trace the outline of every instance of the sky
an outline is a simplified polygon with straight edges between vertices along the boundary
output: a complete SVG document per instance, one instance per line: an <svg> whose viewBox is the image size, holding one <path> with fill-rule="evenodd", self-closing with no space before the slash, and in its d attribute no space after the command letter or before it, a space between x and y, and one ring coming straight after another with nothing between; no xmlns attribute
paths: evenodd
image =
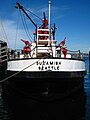
<svg viewBox="0 0 90 120"><path fill-rule="evenodd" d="M80 51L83 52L87 52L87 54L90 50L90 0L51 0L51 22L52 26L55 22L57 28L56 32L56 36L57 44L60 43L66 36L66 44L68 49L72 51L82 50ZM21 15L20 11L17 9L15 7L17 0L0 0L0 39L7 39L9 48L10 47L11 48L17 49L16 48L21 49L24 45L20 39L30 40L33 41L33 33L35 29L35 27L28 18L24 15L23 21L24 19L25 23L23 24L27 23L27 27L31 37L30 39L28 38L24 28L23 25L22 18L23 14ZM43 12L45 12L47 18L48 16L48 0L18 0L19 3L27 9L33 13L33 14L31 14L31 13L27 11L27 12L36 24L40 24L41 22L40 18L43 19ZM38 18L33 15L34 14L40 17Z"/></svg>

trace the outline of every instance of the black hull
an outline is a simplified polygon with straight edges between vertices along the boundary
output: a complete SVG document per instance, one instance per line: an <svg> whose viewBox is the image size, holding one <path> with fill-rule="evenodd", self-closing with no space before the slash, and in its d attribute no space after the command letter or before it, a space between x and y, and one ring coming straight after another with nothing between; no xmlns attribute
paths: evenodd
<svg viewBox="0 0 90 120"><path fill-rule="evenodd" d="M55 72L45 72L39 73L41 72L27 73L22 72L15 76L13 76L8 80L8 84L7 86L11 89L17 92L26 97L28 97L34 99L40 100L49 101L57 99L61 99L61 98L65 97L74 92L82 87L83 87L84 81L84 72L75 72L77 73L73 72L71 73L65 72L61 73ZM8 72L8 74L9 76L15 73ZM32 79L32 75L36 77L37 79L33 78ZM43 78L46 77L48 78ZM38 78L37 77L38 75Z"/></svg>
<svg viewBox="0 0 90 120"><path fill-rule="evenodd" d="M44 79L38 78L38 79L26 77L24 73L21 75L22 74L19 74L10 78L2 84L2 90L3 88L2 95L2 96L4 104L4 108L8 113L9 114L14 117L11 120L15 118L16 118L15 120L19 118L20 120L23 113L24 117L21 118L24 120L28 120L28 117L33 120L34 118L35 117L37 118L41 117L42 120L43 118L43 117L37 115L40 115L40 114L37 107L38 106L44 104L43 108L46 110L46 105L49 106L49 110L51 109L53 105L54 105L55 109L59 109L58 104L59 101L60 106L63 108L61 101L64 101L72 96L77 95L79 91L84 91L84 78L83 74L81 77L66 77L65 75L65 78L61 77L62 78L56 78L50 77L49 79L47 78L42 78ZM34 112L36 115L36 116L34 116ZM81 92L80 96L83 93ZM71 100L72 104L74 103ZM11 75L10 73L7 75ZM59 115L58 113L58 117L60 117ZM52 112L53 115L53 111L51 110ZM19 115L20 117L20 118L18 117ZM71 111L72 107L70 110ZM35 110L34 108L35 106ZM24 77L23 75L24 74ZM68 104L67 105L68 107ZM68 117L68 114L67 115Z"/></svg>
<svg viewBox="0 0 90 120"><path fill-rule="evenodd" d="M30 119L32 120L37 119L37 118L41 120L45 118L50 120L50 119L54 120L59 118L60 120L63 116L64 117L63 120L66 119L72 120L73 118L77 116L76 120L77 119L81 118L82 115L79 115L82 113L83 115L84 103L84 78L85 72L53 72L49 71L45 72L30 72L32 73L24 72L20 72L19 74L15 75L18 72L15 72L7 71L7 77L10 76L11 76L7 81L3 82L2 86L3 92L2 90L2 95L4 106L4 111L5 109L8 113L11 119L9 120L15 120L19 119L26 120ZM72 109L74 114L71 116ZM80 106L80 107L78 106L79 104ZM56 113L56 114L53 113L57 112ZM79 107L80 109L77 108ZM65 116L63 115L66 114Z"/></svg>
<svg viewBox="0 0 90 120"><path fill-rule="evenodd" d="M33 96L29 93L28 95L24 94L25 90L22 94L21 92L14 89L7 83L7 84L4 90L4 97L3 95L4 101L4 108L8 113L10 118L12 118L9 120L15 120L19 119L26 120L31 119L29 120L34 120L38 119L43 120L53 120L60 119L67 120L65 119L74 120L79 120L83 117L85 108L85 97L84 88L83 86L78 89L75 91L72 92L75 94L69 94L65 96L64 94L63 99L61 99L61 93L57 93L53 95L53 97L49 95L46 95L39 97L39 94L37 94L38 96L36 100L34 94ZM53 100L51 99L52 97L53 99ZM57 95L57 99L56 97ZM45 99L42 99L43 98Z"/></svg>
<svg viewBox="0 0 90 120"><path fill-rule="evenodd" d="M9 76L13 76L11 77L15 76L15 78L22 78L26 79L37 78L38 79L39 78L43 78L41 79L46 78L48 79L49 77L51 79L52 78L56 79L55 78L61 79L64 78L62 79L71 78L69 79L73 78L71 79L76 78L80 78L85 76L86 72L87 71L70 71L72 72L64 71L59 71L61 72L57 71L39 71L33 72L35 71L30 72L26 71L27 72L21 71L9 71L8 69L7 74Z"/></svg>
<svg viewBox="0 0 90 120"><path fill-rule="evenodd" d="M44 100L49 101L55 99L57 99L59 95L59 98L62 98L63 96L67 96L67 92L68 94L72 93L84 85L83 84L85 74L85 70L83 68L83 64L80 65L80 66L74 69L73 68L73 67L75 64L71 67L73 69L67 70L69 69L64 69L64 72L62 68L61 71L56 71L48 70L44 71L42 70L40 71L36 69L35 71L36 65L34 69L26 69L27 67L25 69L21 69L23 66L24 68L24 63L27 61L20 60L20 61L16 59L17 60L13 62L12 60L10 63L10 68L8 68L7 73L8 82L8 86L15 91L20 93L21 94L34 99ZM18 70L18 68L17 63L20 62L20 66ZM43 65L44 63L43 64L39 63L37 63ZM80 64L81 63L80 60L79 60ZM57 64L61 64L61 61L60 63ZM75 58L75 60L74 63L76 60ZM35 62L36 64L36 59ZM18 71L13 71L16 70ZM80 70L82 71L77 71ZM30 60L29 62L31 62ZM23 64L21 64L22 62ZM77 63L76 65L78 65ZM82 65L82 68L81 66ZM80 69L81 68L83 69ZM32 70L34 71L31 71Z"/></svg>

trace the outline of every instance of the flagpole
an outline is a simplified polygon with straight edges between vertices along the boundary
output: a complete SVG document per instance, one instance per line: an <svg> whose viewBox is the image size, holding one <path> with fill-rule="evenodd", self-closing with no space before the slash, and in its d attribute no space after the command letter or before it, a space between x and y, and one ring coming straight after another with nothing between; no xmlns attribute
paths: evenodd
<svg viewBox="0 0 90 120"><path fill-rule="evenodd" d="M52 1L48 0L49 5L48 14L48 22L49 34L49 40L50 38L50 8L51 2Z"/></svg>

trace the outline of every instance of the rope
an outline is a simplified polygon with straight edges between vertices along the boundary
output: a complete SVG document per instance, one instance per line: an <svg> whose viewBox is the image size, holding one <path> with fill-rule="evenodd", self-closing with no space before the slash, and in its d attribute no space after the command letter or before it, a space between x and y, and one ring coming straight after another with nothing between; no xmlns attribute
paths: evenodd
<svg viewBox="0 0 90 120"><path fill-rule="evenodd" d="M27 33L28 31L29 38L33 39L28 29L25 18L24 14L23 13L24 22L26 27ZM33 41L31 40L30 40L31 42Z"/></svg>
<svg viewBox="0 0 90 120"><path fill-rule="evenodd" d="M36 63L37 62L46 57L42 57L42 58L31 64L20 71L19 71L12 75L6 78L1 80L0 83L4 82L9 79L17 75L26 69L30 67Z"/></svg>
<svg viewBox="0 0 90 120"><path fill-rule="evenodd" d="M19 11L18 13L17 24L16 31L15 40L15 44L14 49L16 49L16 45L17 39L18 30L19 18Z"/></svg>
<svg viewBox="0 0 90 120"><path fill-rule="evenodd" d="M79 52L79 50L75 51L72 51L67 49L67 51L72 52Z"/></svg>
<svg viewBox="0 0 90 120"><path fill-rule="evenodd" d="M25 23L26 23L23 18L24 14L22 17L22 14L20 10L21 9L19 9L22 21L26 34L30 41L32 42L32 39L31 41L32 38L30 39L31 36L30 35L27 27Z"/></svg>
<svg viewBox="0 0 90 120"><path fill-rule="evenodd" d="M38 16L29 10L25 8L24 9L29 12L36 17L42 21L42 19Z"/></svg>

